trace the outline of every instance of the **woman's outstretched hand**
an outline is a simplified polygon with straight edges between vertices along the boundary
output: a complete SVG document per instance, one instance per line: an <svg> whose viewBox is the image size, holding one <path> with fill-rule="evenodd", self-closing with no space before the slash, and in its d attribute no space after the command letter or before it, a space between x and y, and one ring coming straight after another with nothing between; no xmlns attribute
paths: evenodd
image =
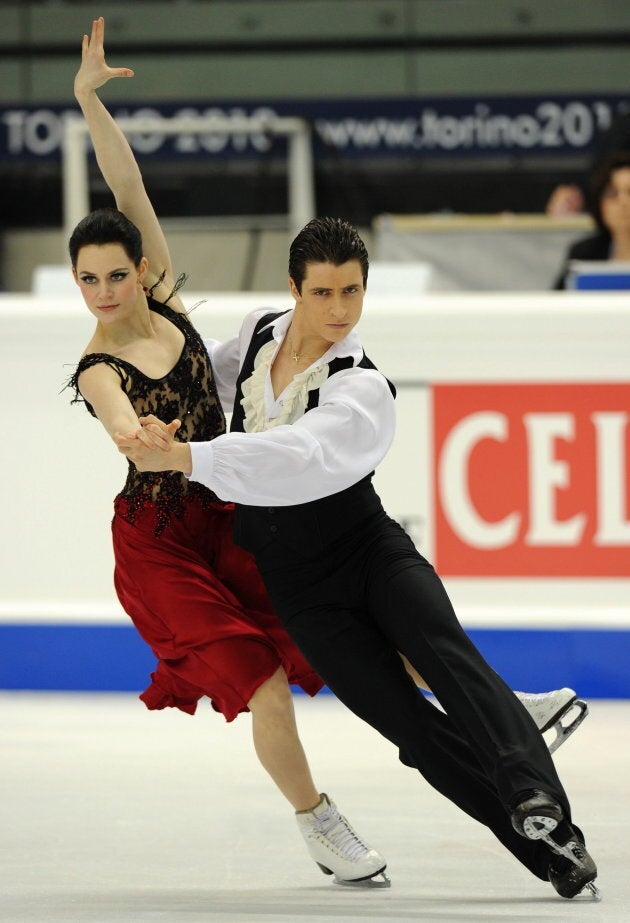
<svg viewBox="0 0 630 923"><path fill-rule="evenodd" d="M133 462L139 471L161 471L176 470L190 475L192 468L191 455L188 445L175 440L174 435L181 425L180 420L176 419L167 424L150 414L140 418L141 431L126 434L116 433L114 439L120 452Z"/></svg>
<svg viewBox="0 0 630 923"><path fill-rule="evenodd" d="M84 35L82 43L82 60L81 65L75 77L74 90L77 97L82 93L94 91L111 79L117 77L134 77L134 71L129 68L113 68L108 66L105 60L104 45L105 23L103 16L93 21L91 36Z"/></svg>

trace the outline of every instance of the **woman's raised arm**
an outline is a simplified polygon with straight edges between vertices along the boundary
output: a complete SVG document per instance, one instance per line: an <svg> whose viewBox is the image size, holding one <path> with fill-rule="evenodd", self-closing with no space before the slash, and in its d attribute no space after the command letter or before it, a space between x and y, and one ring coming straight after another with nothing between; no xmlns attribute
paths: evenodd
<svg viewBox="0 0 630 923"><path fill-rule="evenodd" d="M82 61L74 82L74 92L87 123L100 170L115 198L117 206L138 228L142 234L144 253L148 260L151 282L165 273L164 288L171 292L173 285L173 272L167 243L152 205L146 192L140 171L133 152L124 134L97 95L96 90L111 79L117 77L131 77L135 74L130 68L110 68L105 61L104 45L105 19L101 17L93 21L91 36L84 35L82 45ZM179 300L177 296L170 302L172 307L178 307Z"/></svg>

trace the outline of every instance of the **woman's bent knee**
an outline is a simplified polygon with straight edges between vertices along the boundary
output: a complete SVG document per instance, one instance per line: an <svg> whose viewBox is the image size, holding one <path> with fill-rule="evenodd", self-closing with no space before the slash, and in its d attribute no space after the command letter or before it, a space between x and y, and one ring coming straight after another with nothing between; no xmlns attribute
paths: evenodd
<svg viewBox="0 0 630 923"><path fill-rule="evenodd" d="M252 713L285 713L293 711L292 694L284 669L279 667L276 672L259 686L248 703L248 707Z"/></svg>

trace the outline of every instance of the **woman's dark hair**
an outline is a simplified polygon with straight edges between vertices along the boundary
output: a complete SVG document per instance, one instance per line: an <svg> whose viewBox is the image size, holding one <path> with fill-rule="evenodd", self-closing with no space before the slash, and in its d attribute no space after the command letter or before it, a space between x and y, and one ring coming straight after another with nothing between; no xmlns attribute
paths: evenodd
<svg viewBox="0 0 630 923"><path fill-rule="evenodd" d="M72 266L76 266L79 250L83 247L89 245L99 246L111 243L117 243L121 245L127 255L134 265L138 266L143 256L142 238L139 230L122 212L113 208L103 208L93 211L80 221L72 233L69 242L69 250Z"/></svg>
<svg viewBox="0 0 630 923"><path fill-rule="evenodd" d="M321 263L327 262L337 266L352 260L359 260L361 267L364 286L367 282L369 263L367 250L356 229L343 219L327 217L312 219L298 234L291 244L289 254L289 275L300 294L308 263L314 262Z"/></svg>
<svg viewBox="0 0 630 923"><path fill-rule="evenodd" d="M613 173L617 170L630 167L630 151L621 151L607 159L598 166L590 177L587 194L587 208L601 230L609 232L603 221L601 210L601 199L611 180Z"/></svg>

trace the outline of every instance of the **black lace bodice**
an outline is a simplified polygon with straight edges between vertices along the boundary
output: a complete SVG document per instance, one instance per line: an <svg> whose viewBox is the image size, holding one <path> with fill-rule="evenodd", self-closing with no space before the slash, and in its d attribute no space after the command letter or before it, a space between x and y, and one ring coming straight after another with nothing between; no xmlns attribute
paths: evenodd
<svg viewBox="0 0 630 923"><path fill-rule="evenodd" d="M72 403L83 402L94 417L94 409L80 394L79 377L82 372L99 363L106 363L119 375L122 387L132 404L137 415L142 416L151 413L167 423L176 417L183 422L175 438L181 441L208 441L225 432L225 418L218 396L209 358L200 336L186 315L175 311L166 305L149 298L149 308L171 322L183 333L185 342L178 361L170 372L158 379L149 378L127 361L112 355L101 353L91 353L83 356L67 384L75 393ZM139 472L130 460L128 476L120 497L125 498L126 518L133 522L140 507L149 501L157 506L156 534L163 530L172 516L181 516L185 497L198 497L209 504L217 501L215 495L201 484L189 480L178 472Z"/></svg>

